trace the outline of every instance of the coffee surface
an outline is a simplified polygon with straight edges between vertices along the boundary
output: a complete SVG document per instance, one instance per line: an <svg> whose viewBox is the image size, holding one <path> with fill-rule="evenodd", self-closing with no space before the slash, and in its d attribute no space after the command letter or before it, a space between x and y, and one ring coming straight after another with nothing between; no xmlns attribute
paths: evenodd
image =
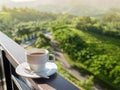
<svg viewBox="0 0 120 90"><path fill-rule="evenodd" d="M42 52L36 52L34 53L29 54L31 55L44 55L46 53Z"/></svg>

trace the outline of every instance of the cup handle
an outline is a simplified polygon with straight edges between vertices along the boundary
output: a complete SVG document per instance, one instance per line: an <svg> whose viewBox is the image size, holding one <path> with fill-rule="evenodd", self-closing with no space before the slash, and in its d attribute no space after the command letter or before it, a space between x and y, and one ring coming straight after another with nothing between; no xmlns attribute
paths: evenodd
<svg viewBox="0 0 120 90"><path fill-rule="evenodd" d="M49 54L49 58L50 56L54 59L50 60L47 61L54 62L55 60L55 55L51 54Z"/></svg>

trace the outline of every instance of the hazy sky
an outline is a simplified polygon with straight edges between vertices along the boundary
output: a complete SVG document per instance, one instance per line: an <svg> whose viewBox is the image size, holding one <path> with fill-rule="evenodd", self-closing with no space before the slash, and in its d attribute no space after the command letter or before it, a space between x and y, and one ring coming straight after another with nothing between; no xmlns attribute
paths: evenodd
<svg viewBox="0 0 120 90"><path fill-rule="evenodd" d="M25 2L34 1L36 0L12 0L10 1L19 2Z"/></svg>
<svg viewBox="0 0 120 90"><path fill-rule="evenodd" d="M35 1L33 3L45 4L46 5L50 4L59 5L70 5L68 6L72 5L70 6L75 5L84 5L100 8L106 8L115 7L119 7L120 9L120 0L0 0L0 5L5 4L5 3L9 4L10 1L19 3L24 2L26 2L23 4L27 4L27 2Z"/></svg>

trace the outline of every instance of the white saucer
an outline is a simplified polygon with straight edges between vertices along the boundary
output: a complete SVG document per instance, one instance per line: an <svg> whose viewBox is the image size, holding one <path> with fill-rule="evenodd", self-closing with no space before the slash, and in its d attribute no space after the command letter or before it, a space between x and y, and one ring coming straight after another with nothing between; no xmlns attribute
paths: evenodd
<svg viewBox="0 0 120 90"><path fill-rule="evenodd" d="M55 63L51 62L47 62L46 65L46 69L43 71L39 73L37 73L33 72L33 74L27 73L25 70L26 67L29 67L28 63L26 62L23 63L17 66L16 71L17 74L25 77L34 78L41 78L41 74L44 75L49 76L54 74L57 70L57 65Z"/></svg>

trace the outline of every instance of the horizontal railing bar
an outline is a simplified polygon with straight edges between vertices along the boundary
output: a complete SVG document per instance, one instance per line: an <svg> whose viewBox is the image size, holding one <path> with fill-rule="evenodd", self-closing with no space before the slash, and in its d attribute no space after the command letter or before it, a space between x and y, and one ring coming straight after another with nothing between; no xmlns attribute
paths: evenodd
<svg viewBox="0 0 120 90"><path fill-rule="evenodd" d="M12 66L17 67L17 65L22 63L25 62L25 53L24 55L25 49L19 45L11 39L1 32L0 33L0 43L4 50L6 54L6 57L10 59L10 62L14 65Z"/></svg>
<svg viewBox="0 0 120 90"><path fill-rule="evenodd" d="M62 77L58 74L57 73L53 75L48 79L39 78L35 79L22 77L26 82L27 80L27 84L28 86L30 82L32 86L37 90L79 90L78 88ZM26 60L25 54L26 50L11 39L4 34L5 33L0 32L0 45L2 46L5 53L6 58L9 60L9 61L14 67L15 68L20 64L27 61Z"/></svg>

